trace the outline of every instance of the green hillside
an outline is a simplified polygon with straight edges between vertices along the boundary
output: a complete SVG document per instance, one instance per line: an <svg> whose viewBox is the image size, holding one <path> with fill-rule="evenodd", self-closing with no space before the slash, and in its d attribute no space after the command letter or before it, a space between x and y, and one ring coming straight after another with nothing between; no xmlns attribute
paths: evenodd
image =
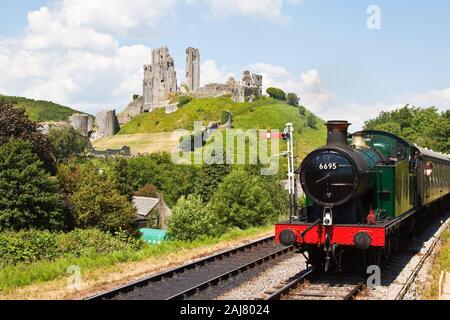
<svg viewBox="0 0 450 320"><path fill-rule="evenodd" d="M7 96L0 95L0 99L1 98L15 105L16 107L24 109L31 120L42 122L47 121L67 121L70 116L75 113L83 113L65 106L60 105L52 102L46 101L38 101L21 97L17 97Z"/></svg>
<svg viewBox="0 0 450 320"><path fill-rule="evenodd" d="M306 117L310 112L307 111L306 116L300 116L298 107L291 106L284 102L268 98L264 98L253 103L234 103L229 96L214 98L194 99L176 112L166 116L164 109L159 109L150 113L142 114L133 119L122 128L117 139L121 135L144 134L149 134L165 132L171 132L177 129L182 129L193 130L195 121L201 121L205 127L210 121L220 121L222 111L230 111L233 115L233 127L237 129L277 129L281 131L285 128L286 123L290 122L293 123L296 130L296 143L299 156L302 157L315 148L324 144L326 139L326 132L324 122L318 118L316 128L309 128L306 124Z"/></svg>

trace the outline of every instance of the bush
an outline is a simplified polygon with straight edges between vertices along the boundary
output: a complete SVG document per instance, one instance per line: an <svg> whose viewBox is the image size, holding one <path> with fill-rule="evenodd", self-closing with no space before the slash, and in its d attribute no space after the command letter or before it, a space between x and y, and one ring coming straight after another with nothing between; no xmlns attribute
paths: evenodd
<svg viewBox="0 0 450 320"><path fill-rule="evenodd" d="M226 124L231 117L231 113L227 111L222 111L221 116L221 124L224 125Z"/></svg>
<svg viewBox="0 0 450 320"><path fill-rule="evenodd" d="M31 263L44 260L51 261L63 257L78 257L90 255L105 255L109 253L130 249L139 249L143 247L144 243L138 240L123 238L123 235L113 236L95 229L85 230L78 229L68 233L54 233L47 231L42 231L34 230L15 232L6 232L0 233L0 268L10 265L14 265L18 263Z"/></svg>
<svg viewBox="0 0 450 320"><path fill-rule="evenodd" d="M168 226L169 238L175 240L188 241L192 241L202 236L217 236L217 226L215 218L211 215L209 210L198 196L191 195L186 198L183 196L179 199L176 205L173 209L173 212Z"/></svg>
<svg viewBox="0 0 450 320"><path fill-rule="evenodd" d="M180 108L192 101L192 97L186 96L180 96L178 99L178 107Z"/></svg>
<svg viewBox="0 0 450 320"><path fill-rule="evenodd" d="M271 87L267 89L266 92L270 97L279 100L286 101L286 93L282 90L278 88Z"/></svg>
<svg viewBox="0 0 450 320"><path fill-rule="evenodd" d="M287 212L287 199L285 190L277 183L275 178L271 177L264 177L253 175L245 169L239 168L230 173L224 180L213 196L210 202L212 213L216 216L221 226L228 228L235 228L246 229L250 227L259 226L275 222L279 217Z"/></svg>
<svg viewBox="0 0 450 320"><path fill-rule="evenodd" d="M64 223L63 202L58 190L58 186L54 180L43 168L42 163L34 153L32 145L28 142L12 140L0 146L0 230L17 230L33 228L42 229L62 229Z"/></svg>
<svg viewBox="0 0 450 320"><path fill-rule="evenodd" d="M289 105L297 107L299 104L299 100L300 100L298 96L294 93L288 93L287 98L287 102Z"/></svg>
<svg viewBox="0 0 450 320"><path fill-rule="evenodd" d="M317 119L315 115L311 113L309 115L308 113L307 120L307 126L311 128L316 129L317 123Z"/></svg>
<svg viewBox="0 0 450 320"><path fill-rule="evenodd" d="M300 105L299 108L299 114L303 116L307 115L306 114L306 108L304 106Z"/></svg>
<svg viewBox="0 0 450 320"><path fill-rule="evenodd" d="M92 149L92 147L88 137L83 136L70 126L71 127L57 128L52 128L49 133L48 137L51 144L53 154L54 154L58 162L66 162L69 158L78 156L83 155L88 151Z"/></svg>

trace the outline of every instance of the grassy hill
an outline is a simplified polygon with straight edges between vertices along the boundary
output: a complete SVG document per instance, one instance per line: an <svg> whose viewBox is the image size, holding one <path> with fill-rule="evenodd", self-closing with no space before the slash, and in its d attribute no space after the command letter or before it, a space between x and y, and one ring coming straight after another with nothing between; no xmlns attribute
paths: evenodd
<svg viewBox="0 0 450 320"><path fill-rule="evenodd" d="M322 120L318 118L316 129L310 128L306 125L306 117L310 112L303 116L299 115L299 109L280 101L269 98L264 98L253 103L234 103L229 96L216 98L194 99L174 113L166 115L164 109L159 109L136 117L126 124L116 136L102 139L94 143L94 147L101 149L116 147L120 145L129 145L133 153L144 153L151 149L146 144L154 143L159 144L158 151L171 151L177 141L169 143L173 130L180 129L193 130L195 121L201 121L204 126L213 121L219 121L223 110L233 113L233 128L238 129L277 129L282 131L288 122L293 123L296 130L296 146L298 155L302 158L313 149L324 144L326 139L326 131ZM134 138L139 135L138 141ZM162 138L164 141L157 140Z"/></svg>
<svg viewBox="0 0 450 320"><path fill-rule="evenodd" d="M65 106L60 105L52 102L39 100L39 101L21 97L17 97L7 96L0 95L0 98L14 104L16 107L24 109L31 120L42 122L47 121L67 121L70 116L75 113L83 113Z"/></svg>

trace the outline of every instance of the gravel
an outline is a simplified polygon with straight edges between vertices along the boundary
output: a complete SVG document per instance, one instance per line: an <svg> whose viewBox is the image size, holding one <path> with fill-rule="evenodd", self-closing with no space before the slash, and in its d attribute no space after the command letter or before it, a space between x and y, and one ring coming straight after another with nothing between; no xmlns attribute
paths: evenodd
<svg viewBox="0 0 450 320"><path fill-rule="evenodd" d="M370 300L394 300L403 287L423 256L432 244L439 232L448 226L450 222L450 213L447 213L438 221L431 225L403 252L395 256L389 264L385 271L382 272L382 282L381 286L375 288L367 291L367 296L363 298ZM427 281L429 277L430 259L428 258L409 290L403 299L408 300L416 300L421 298L417 292L417 288Z"/></svg>
<svg viewBox="0 0 450 320"><path fill-rule="evenodd" d="M258 274L243 282L238 286L225 293L220 295L215 298L217 300L246 300L263 299L267 296L266 292L273 292L278 288L284 286L289 279L297 275L302 270L306 269L306 265L305 258L300 254L294 253L281 260L279 260L273 263L273 265L268 268L267 267Z"/></svg>

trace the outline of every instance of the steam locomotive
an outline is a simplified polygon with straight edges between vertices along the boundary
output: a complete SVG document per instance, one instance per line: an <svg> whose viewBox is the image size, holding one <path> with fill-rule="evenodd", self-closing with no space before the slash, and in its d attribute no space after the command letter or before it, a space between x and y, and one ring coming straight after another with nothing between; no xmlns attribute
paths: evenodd
<svg viewBox="0 0 450 320"><path fill-rule="evenodd" d="M450 157L417 146L391 133L379 131L363 131L348 135L348 129L350 125L347 121L331 121L326 124L327 128L327 145L312 152L305 158L297 172L302 188L306 195L306 207L291 214L290 220L276 225L276 241L286 246L297 246L302 253L307 253L308 264L323 267L327 270L331 267L342 268L342 261L349 252L360 252L364 262L380 265L381 260L390 256L393 250L398 249L403 245L403 240L414 235L431 216L447 210L450 206Z"/></svg>

